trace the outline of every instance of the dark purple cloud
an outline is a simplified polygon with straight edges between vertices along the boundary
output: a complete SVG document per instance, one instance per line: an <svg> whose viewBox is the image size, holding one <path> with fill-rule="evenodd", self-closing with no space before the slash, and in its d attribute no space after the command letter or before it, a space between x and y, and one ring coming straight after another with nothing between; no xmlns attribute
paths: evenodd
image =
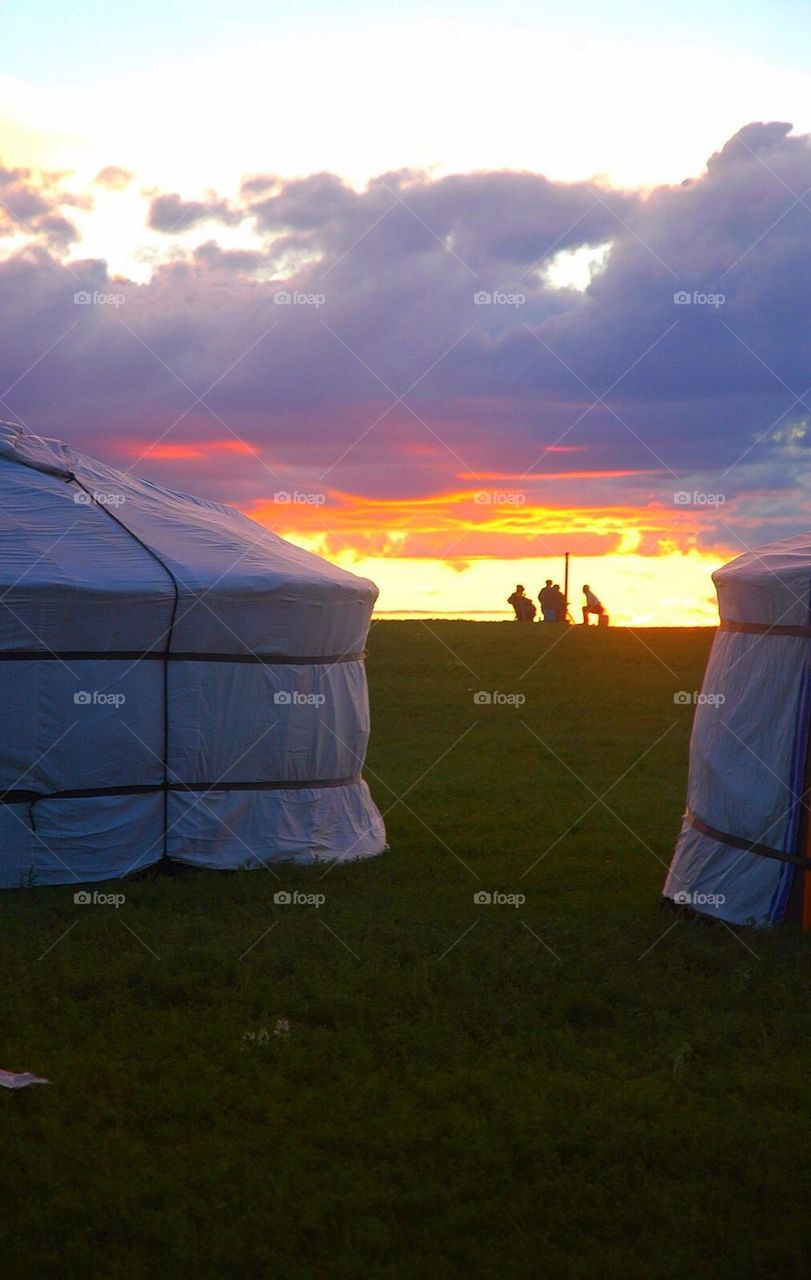
<svg viewBox="0 0 811 1280"><path fill-rule="evenodd" d="M268 260L263 252L247 250L225 250L214 240L209 240L197 246L193 252L193 262L208 268L213 272L219 271L231 274L246 275L257 271Z"/></svg>
<svg viewBox="0 0 811 1280"><path fill-rule="evenodd" d="M18 237L30 237L58 251L67 247L80 238L77 229L61 212L63 206L90 208L92 201L87 197L80 197L60 190L61 174L48 174L37 177L27 168L6 168L0 165L0 237L11 239Z"/></svg>
<svg viewBox="0 0 811 1280"><path fill-rule="evenodd" d="M213 221L229 226L236 226L245 217L244 213L232 208L226 200L212 196L211 200L203 201L195 200L185 201L176 193L156 195L151 201L148 218L148 225L159 232L179 234L190 230L202 223Z"/></svg>

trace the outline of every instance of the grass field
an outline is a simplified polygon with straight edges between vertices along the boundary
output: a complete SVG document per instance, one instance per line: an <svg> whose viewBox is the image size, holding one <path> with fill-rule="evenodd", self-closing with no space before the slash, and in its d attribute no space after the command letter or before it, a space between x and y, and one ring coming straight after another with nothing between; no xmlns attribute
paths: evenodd
<svg viewBox="0 0 811 1280"><path fill-rule="evenodd" d="M19 890L2 894L2 1066L39 1071L54 1083L0 1096L4 1160L2 1277L308 1277L330 1280L484 1277L765 1278L800 1275L810 1242L807 1066L810 940L792 928L736 932L661 908L659 894L683 805L691 708L673 703L677 690L697 690L712 637L709 631L590 631L465 622L380 622L368 642L373 728L367 777L387 822L391 851L373 861L340 867L153 878L106 887L127 894L123 907L75 907L72 888ZM273 905L279 887L326 895L321 908ZM524 896L524 902L476 903L481 891ZM481 691L526 697L525 703L473 701Z"/></svg>

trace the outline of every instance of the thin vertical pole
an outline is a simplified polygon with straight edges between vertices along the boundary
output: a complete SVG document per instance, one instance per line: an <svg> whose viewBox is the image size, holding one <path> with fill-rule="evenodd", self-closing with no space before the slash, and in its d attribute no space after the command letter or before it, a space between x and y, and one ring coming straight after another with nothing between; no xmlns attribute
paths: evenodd
<svg viewBox="0 0 811 1280"><path fill-rule="evenodd" d="M798 846L798 851L807 859L811 858L811 734L809 734L806 744L806 755L804 769L801 816ZM802 894L800 912L801 926L804 931L811 931L811 872L807 869L802 872Z"/></svg>
<svg viewBox="0 0 811 1280"><path fill-rule="evenodd" d="M799 820L795 848L797 854L807 859L811 858L811 736L806 728L805 762L803 768L803 777ZM791 886L785 912L785 918L794 922L799 921L803 930L811 930L811 870L798 868Z"/></svg>
<svg viewBox="0 0 811 1280"><path fill-rule="evenodd" d="M811 858L811 823L809 809L809 802L811 798L811 749L807 749L801 830L801 835L799 852L807 859ZM802 876L801 924L804 931L811 930L811 872L804 870Z"/></svg>

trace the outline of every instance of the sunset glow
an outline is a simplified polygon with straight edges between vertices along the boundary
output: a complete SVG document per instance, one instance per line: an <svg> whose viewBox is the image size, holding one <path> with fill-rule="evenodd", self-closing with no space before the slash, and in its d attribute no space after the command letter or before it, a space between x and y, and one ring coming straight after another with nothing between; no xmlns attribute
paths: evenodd
<svg viewBox="0 0 811 1280"><path fill-rule="evenodd" d="M669 0L622 32L597 3L546 5L544 22L519 0L508 0L494 45L489 13L480 4L396 13L364 9L352 33L326 0L308 14L268 14L251 1L237 13L144 0L151 18L120 14L102 31L82 4L67 27L47 0L12 9L7 37L14 73L0 81L4 152L0 157L0 295L8 336L0 355L0 415L171 488L233 505L283 536L369 575L381 586L381 612L508 618L506 598L518 580L533 592L572 553L574 611L584 576L604 598L614 621L635 626L714 622L711 570L750 547L801 531L811 520L806 355L796 336L807 330L808 212L800 195L811 186L810 81L801 33L783 40L745 4L698 48L682 7ZM567 101L566 128L538 126ZM27 35L33 13L44 19L35 52ZM570 94L573 56L588 95ZM672 93L689 73L691 95ZM462 12L465 56L457 54Z"/></svg>
<svg viewBox="0 0 811 1280"><path fill-rule="evenodd" d="M579 619L582 581L596 584L614 624L634 626L716 625L717 611L710 575L728 557L701 552L687 534L680 549L666 530L664 512L659 521L641 513L533 508L477 522L469 493L448 498L422 501L410 515L388 503L346 502L344 507L290 506L285 501L245 512L289 539L375 581L381 589L377 612L382 616L466 617L493 620L513 618L505 598L520 581L535 598L546 577L563 583L565 551L570 551L570 608ZM659 538L657 554L639 554L636 548L653 536Z"/></svg>

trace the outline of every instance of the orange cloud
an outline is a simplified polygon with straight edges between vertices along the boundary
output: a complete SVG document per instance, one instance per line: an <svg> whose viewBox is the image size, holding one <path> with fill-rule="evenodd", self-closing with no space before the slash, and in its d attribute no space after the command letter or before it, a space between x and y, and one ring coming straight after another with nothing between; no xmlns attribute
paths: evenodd
<svg viewBox="0 0 811 1280"><path fill-rule="evenodd" d="M606 479L625 478L637 476L664 474L664 469L640 469L609 470L585 470L565 472L511 472L457 473L457 479L484 481L507 481L521 483L527 485L536 480L551 480L556 481L576 479ZM550 448L547 452L554 451Z"/></svg>
<svg viewBox="0 0 811 1280"><path fill-rule="evenodd" d="M244 441L236 439L220 439L195 442L171 443L157 443L144 450L142 446L134 443L127 446L126 452L133 456L173 461L206 460L217 454L231 454L257 456L257 451Z"/></svg>
<svg viewBox="0 0 811 1280"><path fill-rule="evenodd" d="M652 503L646 506L549 504L523 493L506 494L515 501L483 501L493 494L464 491L435 494L405 503L396 498L373 498L326 490L320 494L282 495L282 501L264 501L243 506L245 513L285 537L301 540L330 556L346 553L401 558L465 561L496 559L506 560L561 554L565 549L582 556L628 553L642 549L656 556L666 540L686 551L697 544L696 512L686 515L678 508Z"/></svg>

